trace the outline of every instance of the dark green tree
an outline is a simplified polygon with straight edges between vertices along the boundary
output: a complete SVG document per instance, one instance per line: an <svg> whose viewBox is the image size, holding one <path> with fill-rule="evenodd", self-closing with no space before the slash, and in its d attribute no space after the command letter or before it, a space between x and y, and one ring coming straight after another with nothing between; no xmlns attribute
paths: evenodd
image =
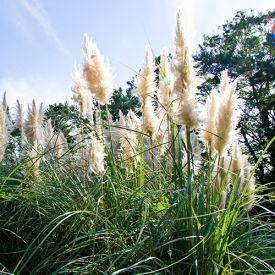
<svg viewBox="0 0 275 275"><path fill-rule="evenodd" d="M65 103L61 103L49 105L47 109L44 114L44 120L52 119L51 120L52 124L55 132L62 131L69 142L72 142L73 138L68 134L72 131L72 128L79 127L80 127L83 118L80 117L80 113L75 105L71 105L66 102Z"/></svg>
<svg viewBox="0 0 275 275"><path fill-rule="evenodd" d="M239 11L232 20L221 27L221 31L217 34L209 36L205 35L202 43L199 47L199 51L194 56L200 75L204 76L205 81L200 88L202 94L208 94L210 90L218 87L222 70L227 69L230 77L233 79L238 78L238 88L240 97L242 100L241 106L242 112L240 121L238 127L247 152L255 163L256 162L265 146L273 137L275 133L274 107L275 105L274 85L275 67L275 44L272 35L265 30L263 22L268 15L274 18L275 12L271 12L268 14L246 14L245 12ZM275 144L273 143L259 166L257 175L261 182L271 181L274 180L275 158Z"/></svg>
<svg viewBox="0 0 275 275"><path fill-rule="evenodd" d="M128 81L127 83L128 87L127 87L125 92L124 93L122 88L115 90L111 98L110 99L108 106L109 110L112 115L113 120L115 120L119 118L119 110L121 110L124 115L126 115L130 109L139 114L140 103L137 96L134 93L135 86L134 79L131 80L133 81Z"/></svg>

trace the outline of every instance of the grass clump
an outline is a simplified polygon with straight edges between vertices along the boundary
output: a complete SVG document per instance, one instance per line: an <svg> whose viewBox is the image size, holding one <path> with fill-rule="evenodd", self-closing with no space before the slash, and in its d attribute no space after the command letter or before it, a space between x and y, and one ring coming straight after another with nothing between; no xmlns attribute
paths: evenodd
<svg viewBox="0 0 275 275"><path fill-rule="evenodd" d="M28 109L27 119L23 121L22 108L18 102L17 121L13 124L18 134L12 137L6 113L6 104L2 103L1 130L5 137L1 142L5 149L1 163L0 196L1 221L0 232L0 269L3 274L229 274L270 274L274 272L274 226L271 221L272 211L262 207L260 203L263 197L259 195L263 190L268 190L268 185L256 185L253 176L257 165L252 169L236 143L237 103L236 82L229 83L226 72L221 80L220 93L214 92L210 95L205 107L207 115L204 120L200 105L196 98L196 80L183 30L179 13L176 34L176 59L170 62L164 49L160 63L158 81L155 72L155 66L148 46L145 62L138 79L138 92L141 103L142 116L138 117L133 110L124 116L121 111L119 120L113 122L109 113L104 120L101 115L101 106L107 104L112 85L109 69L94 43L85 35L84 76L78 70L74 76L74 100L80 105L79 126L72 128L68 138L60 131L54 131L50 121L43 121L43 107L37 108L35 102ZM98 101L97 111L87 101L91 93ZM250 215L253 205L263 209L259 214ZM274 139L264 149L263 156ZM13 145L8 150L7 139Z"/></svg>

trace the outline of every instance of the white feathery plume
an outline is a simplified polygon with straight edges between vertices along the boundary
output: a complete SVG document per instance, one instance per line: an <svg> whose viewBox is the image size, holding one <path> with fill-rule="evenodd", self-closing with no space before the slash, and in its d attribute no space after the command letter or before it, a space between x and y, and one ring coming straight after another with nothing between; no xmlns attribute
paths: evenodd
<svg viewBox="0 0 275 275"><path fill-rule="evenodd" d="M220 159L220 161L219 162L217 157L215 160L212 178L216 178L215 183L215 187L217 192L219 193L224 190L229 188L231 182L229 177L226 177L226 175L229 171L230 173L231 158L228 158L230 157L226 155Z"/></svg>
<svg viewBox="0 0 275 275"><path fill-rule="evenodd" d="M215 143L214 145L216 150L221 157L225 155L227 147L233 142L233 139L236 134L235 130L237 122L237 116L236 112L237 102L237 94L235 93L236 87L236 81L232 82L221 95L221 99L218 106L218 111L216 119L216 130Z"/></svg>
<svg viewBox="0 0 275 275"><path fill-rule="evenodd" d="M8 134L9 134L8 127L8 118L6 110L6 106L4 104L0 104L0 160L1 162L3 158L5 153L6 148L8 144L9 139Z"/></svg>
<svg viewBox="0 0 275 275"><path fill-rule="evenodd" d="M140 120L135 113L131 110L129 110L126 117L126 123L128 128L134 131L140 132L141 130L141 122Z"/></svg>
<svg viewBox="0 0 275 275"><path fill-rule="evenodd" d="M84 66L83 70L89 89L92 94L95 94L99 104L103 105L107 103L114 90L112 76L110 70L109 62L104 59L101 55L95 43L91 40L89 38L87 34L84 34Z"/></svg>
<svg viewBox="0 0 275 275"><path fill-rule="evenodd" d="M35 140L40 144L44 143L43 142L43 127L42 129L43 116L42 103L40 106L39 110L37 109L35 101L33 100L31 108L28 104L27 120L25 121L24 130L26 136L28 141L32 144L34 145Z"/></svg>
<svg viewBox="0 0 275 275"><path fill-rule="evenodd" d="M54 140L53 142L54 131L52 126L51 119L48 119L44 127L44 141L46 145L47 150L48 149L52 149L54 146L53 147Z"/></svg>
<svg viewBox="0 0 275 275"><path fill-rule="evenodd" d="M202 164L202 157L201 155L203 150L200 144L197 136L196 133L192 132L191 133L190 139L191 147L191 160L194 173L196 176L199 172ZM181 131L181 137L186 147L187 145L187 141L186 132L184 128L182 126ZM183 156L184 156L182 162L186 169L187 167L187 156L184 149Z"/></svg>
<svg viewBox="0 0 275 275"><path fill-rule="evenodd" d="M84 90L85 86L85 82L83 78L82 74L79 69L75 66L74 71L72 75L72 78L74 82L74 87L72 88L73 94L74 92L73 99L79 106L80 110L80 114L83 115L83 114L86 110L86 100Z"/></svg>
<svg viewBox="0 0 275 275"><path fill-rule="evenodd" d="M68 149L68 144L66 139L62 131L61 131L56 135L55 136L54 141L55 139L54 150L54 155L56 158L60 158Z"/></svg>
<svg viewBox="0 0 275 275"><path fill-rule="evenodd" d="M154 136L156 129L156 122L157 118L154 111L153 104L153 97L155 93L156 88L155 79L155 71L154 73L155 67L154 62L151 53L151 49L148 44L146 48L146 53L145 62L139 76L137 80L137 91L142 107L143 122L142 123L142 129L145 133L149 133L150 135Z"/></svg>
<svg viewBox="0 0 275 275"><path fill-rule="evenodd" d="M244 190L245 189L249 194L247 198L248 203L245 207L247 211L251 210L253 203L255 199L254 191L256 187L255 180L255 179L252 175L251 179L250 176L251 172L251 168L248 161L247 157L246 156L243 160L243 172L244 180L240 189ZM250 180L248 179L250 178Z"/></svg>
<svg viewBox="0 0 275 275"><path fill-rule="evenodd" d="M7 111L8 105L7 106L6 92L4 92L2 103L2 105L5 111Z"/></svg>
<svg viewBox="0 0 275 275"><path fill-rule="evenodd" d="M239 172L240 172L239 184L238 189L238 195L241 195L244 191L248 193L246 200L246 201L250 202L244 207L249 211L252 207L252 206L254 199L254 195L253 191L255 190L255 177L254 179L253 175L249 181L251 171L251 167L246 156L242 155L241 149L239 144L236 142L234 145L232 155L232 160L231 169L233 176L232 175L233 179L234 180Z"/></svg>
<svg viewBox="0 0 275 275"><path fill-rule="evenodd" d="M243 157L240 146L238 142L235 142L233 146L232 154L232 158L231 169L233 181L234 181L237 176L238 173L241 172L241 171L243 167Z"/></svg>
<svg viewBox="0 0 275 275"><path fill-rule="evenodd" d="M201 135L202 139L208 148L210 153L213 154L215 149L214 144L215 143L216 123L217 110L219 101L219 95L217 92L213 91L208 97L205 105L207 114L206 125L205 129L201 132Z"/></svg>
<svg viewBox="0 0 275 275"><path fill-rule="evenodd" d="M19 101L20 100L16 100L16 129L17 127L20 131L22 135L24 129L23 116L23 109Z"/></svg>
<svg viewBox="0 0 275 275"><path fill-rule="evenodd" d="M157 146L158 144L158 148L160 155L163 155L166 151L168 147L168 128L167 117L166 113L162 108L157 114L158 121L157 119L158 124L156 128L155 136L154 138L154 142Z"/></svg>
<svg viewBox="0 0 275 275"><path fill-rule="evenodd" d="M198 82L195 76L193 67L191 63L191 58L185 37L183 31L181 14L180 11L177 14L177 25L176 30L175 45L176 59L174 63L174 72L175 78L173 90L173 98L175 114L175 119L177 123L181 125L185 125L190 129L196 128L200 121L199 118L199 114L198 105L195 94L196 86Z"/></svg>
<svg viewBox="0 0 275 275"><path fill-rule="evenodd" d="M42 150L37 140L34 140L33 145L31 149L28 154L28 155L30 159L27 164L27 175L30 177L35 177L39 175L39 169L41 161L41 157L40 154Z"/></svg>
<svg viewBox="0 0 275 275"><path fill-rule="evenodd" d="M161 55L160 59L159 72L159 86L160 102L161 106L167 111L171 103L170 96L170 94L172 86L172 75L170 65L168 59L167 51L166 48L164 48Z"/></svg>
<svg viewBox="0 0 275 275"><path fill-rule="evenodd" d="M228 81L228 72L226 68L221 74L220 90L220 93L223 94L224 94L227 89L229 84Z"/></svg>
<svg viewBox="0 0 275 275"><path fill-rule="evenodd" d="M96 138L94 134L91 135L91 140L88 147L87 153L87 157L89 165L90 170L94 173L98 175L103 175L105 172L105 163L104 159L106 155L105 151L105 147L103 143Z"/></svg>

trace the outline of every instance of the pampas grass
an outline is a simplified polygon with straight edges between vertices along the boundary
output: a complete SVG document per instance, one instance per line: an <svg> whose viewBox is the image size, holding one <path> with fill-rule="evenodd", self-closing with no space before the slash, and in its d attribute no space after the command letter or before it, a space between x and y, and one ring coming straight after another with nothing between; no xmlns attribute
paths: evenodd
<svg viewBox="0 0 275 275"><path fill-rule="evenodd" d="M105 60L103 56L100 53L95 43L89 38L87 34L84 34L84 61L83 72L88 85L88 87L91 93L96 95L98 101L100 105L105 105L113 92L113 82L110 69L109 62Z"/></svg>
<svg viewBox="0 0 275 275"><path fill-rule="evenodd" d="M155 72L157 67L152 56L151 48L147 47L144 64L137 77L137 92L141 105L141 118L132 109L125 115L120 111L118 120L113 122L108 110L108 100L112 93L113 86L109 69L94 42L84 35L84 56L83 73L78 71L73 84L74 99L79 106L79 115L68 140L58 127L53 128L50 120L44 121L42 107L37 108L35 101L28 108L27 116L24 121L21 104L17 103L17 118L15 124L26 135L28 142L5 151L8 143L13 145L14 139L8 136L10 124L7 120L7 103L0 105L1 178L0 183L0 273L7 274L207 274L274 274L274 226L267 220L275 213L261 206L258 202L267 199L260 193L268 191L268 186L256 184L253 177L256 167L250 167L247 156L243 155L237 142L238 134L235 130L237 119L236 113L237 101L236 82L229 83L227 72L223 73L219 93L213 91L206 101L207 119L204 125L196 96L197 81L183 30L181 16L178 12L175 42L176 46L175 57L168 61L166 50L162 52L158 79ZM20 158L13 160L13 148L19 151ZM263 214L256 214L250 211L255 207L262 210ZM264 155L274 139L262 150ZM92 106L92 102L99 106L97 110ZM90 99L85 96L88 87Z"/></svg>
<svg viewBox="0 0 275 275"><path fill-rule="evenodd" d="M42 129L43 115L42 105L41 103L39 110L36 106L35 100L34 99L31 106L32 107L28 106L27 119L25 122L24 128L24 132L29 143L33 145L37 142L39 143L43 143L43 127Z"/></svg>

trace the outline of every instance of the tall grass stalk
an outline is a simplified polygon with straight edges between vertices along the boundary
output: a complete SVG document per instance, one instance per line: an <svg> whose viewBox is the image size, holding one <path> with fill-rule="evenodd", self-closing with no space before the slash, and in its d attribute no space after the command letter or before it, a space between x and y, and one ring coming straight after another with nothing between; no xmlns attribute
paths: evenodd
<svg viewBox="0 0 275 275"><path fill-rule="evenodd" d="M236 83L227 86L227 78L222 80L222 95L230 94L230 107L224 101L222 107L228 107L228 112L218 110L210 124L203 124L197 105L191 62L178 13L176 48L176 58L173 62L175 82L165 106L159 105L154 96L159 87L154 71L154 64L150 57L151 51L148 47L145 61L139 81L139 95L141 99L143 116L139 119L132 111L124 124L101 116L101 105L105 105L108 114L108 99L112 91L111 77L95 44L85 35L84 77L88 83L89 92L95 94L98 105L95 126L85 120L90 114L85 113L82 103L79 123L67 137L71 142L55 142L49 150L44 133L47 128L42 122L42 110L38 111L34 102L26 124L32 138L19 146L18 139L23 138L22 122L18 124L19 133L16 139L9 139L15 149L3 150L3 158L0 164L0 273L7 274L232 274L271 274L275 273L274 226L271 221L274 211L263 206L262 202L273 197L275 191L269 189L269 185L254 184L253 177L259 163L275 138L268 143L256 165L250 172L248 163L232 172L232 158L230 148L236 121L235 116ZM202 138L198 128L214 131L203 137L204 151L199 153L199 168L193 137ZM157 133L162 127L157 111L162 111L167 118L168 141ZM2 118L6 118L6 109L2 103ZM6 141L2 139L1 148L6 148ZM54 154L59 146L63 154ZM230 117L230 125L226 124L225 116ZM75 137L80 130L82 139ZM219 145L215 150L213 139ZM269 194L263 197L262 192ZM122 115L121 121L127 117Z"/></svg>

